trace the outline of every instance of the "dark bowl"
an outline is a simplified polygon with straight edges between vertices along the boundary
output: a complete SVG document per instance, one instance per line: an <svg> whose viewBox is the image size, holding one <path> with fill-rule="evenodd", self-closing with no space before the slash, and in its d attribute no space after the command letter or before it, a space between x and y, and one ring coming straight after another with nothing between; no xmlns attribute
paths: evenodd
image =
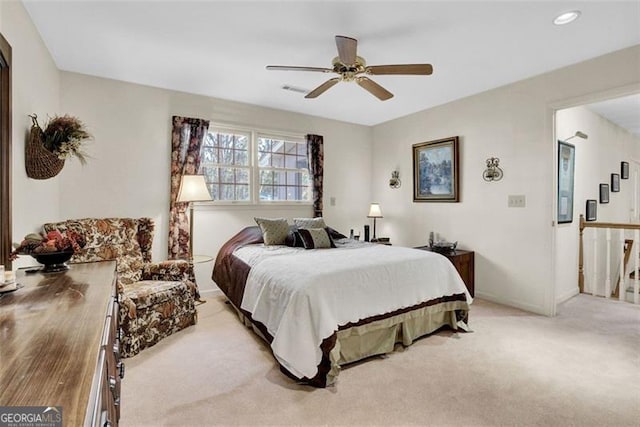
<svg viewBox="0 0 640 427"><path fill-rule="evenodd" d="M68 267L65 263L73 256L74 251L61 251L57 252L51 252L35 253L30 255L37 260L37 262L44 265L42 272L53 272L64 271L68 269Z"/></svg>

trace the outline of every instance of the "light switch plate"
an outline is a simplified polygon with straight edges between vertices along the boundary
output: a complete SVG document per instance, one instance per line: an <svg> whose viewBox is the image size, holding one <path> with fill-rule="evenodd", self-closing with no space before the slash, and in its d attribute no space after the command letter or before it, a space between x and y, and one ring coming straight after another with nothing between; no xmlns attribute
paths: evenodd
<svg viewBox="0 0 640 427"><path fill-rule="evenodd" d="M513 208L522 208L526 207L526 196L524 195L509 195L508 198L508 207Z"/></svg>

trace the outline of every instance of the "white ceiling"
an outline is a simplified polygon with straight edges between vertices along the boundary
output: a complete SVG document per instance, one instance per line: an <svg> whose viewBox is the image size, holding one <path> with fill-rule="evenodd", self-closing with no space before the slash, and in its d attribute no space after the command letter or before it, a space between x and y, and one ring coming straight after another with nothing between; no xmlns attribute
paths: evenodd
<svg viewBox="0 0 640 427"><path fill-rule="evenodd" d="M617 98L587 105L586 107L597 114L608 119L619 126L640 137L640 94Z"/></svg>
<svg viewBox="0 0 640 427"><path fill-rule="evenodd" d="M640 1L413 1L297 1L84 1L24 0L26 7L59 68L64 70L249 103L367 125L379 123L640 43ZM285 84L311 90L332 76L320 73L264 70L267 64L330 67L332 58L337 55L334 35L350 36L359 39L358 52L370 65L408 63L432 63L435 71L432 76L372 76L374 80L396 95L383 103L355 84L340 83L316 99L303 99L305 95L280 88ZM583 15L572 24L560 27L552 25L552 20L559 12L580 9Z"/></svg>

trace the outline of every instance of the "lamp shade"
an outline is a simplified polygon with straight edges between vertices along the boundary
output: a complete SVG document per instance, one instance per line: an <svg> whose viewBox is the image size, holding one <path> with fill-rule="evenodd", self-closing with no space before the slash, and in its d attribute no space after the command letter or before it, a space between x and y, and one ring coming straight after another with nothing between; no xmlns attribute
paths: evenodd
<svg viewBox="0 0 640 427"><path fill-rule="evenodd" d="M380 206L378 203L371 203L369 212L368 217L373 218L381 218L383 217Z"/></svg>
<svg viewBox="0 0 640 427"><path fill-rule="evenodd" d="M177 202L211 201L212 200L203 175L182 175L181 183L177 199Z"/></svg>

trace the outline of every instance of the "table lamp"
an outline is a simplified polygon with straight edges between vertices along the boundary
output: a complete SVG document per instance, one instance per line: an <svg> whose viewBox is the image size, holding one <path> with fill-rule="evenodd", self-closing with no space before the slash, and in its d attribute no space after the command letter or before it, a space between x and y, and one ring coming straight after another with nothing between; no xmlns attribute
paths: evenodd
<svg viewBox="0 0 640 427"><path fill-rule="evenodd" d="M373 223L373 236L371 241L374 242L377 240L376 235L376 220L377 218L381 218L383 217L380 206L378 203L371 203L369 213L367 217L369 218L373 218L374 222Z"/></svg>
<svg viewBox="0 0 640 427"><path fill-rule="evenodd" d="M181 181L177 202L184 202L189 203L189 260L193 262L193 202L200 201L211 201L212 199L206 184L204 175L183 175Z"/></svg>

